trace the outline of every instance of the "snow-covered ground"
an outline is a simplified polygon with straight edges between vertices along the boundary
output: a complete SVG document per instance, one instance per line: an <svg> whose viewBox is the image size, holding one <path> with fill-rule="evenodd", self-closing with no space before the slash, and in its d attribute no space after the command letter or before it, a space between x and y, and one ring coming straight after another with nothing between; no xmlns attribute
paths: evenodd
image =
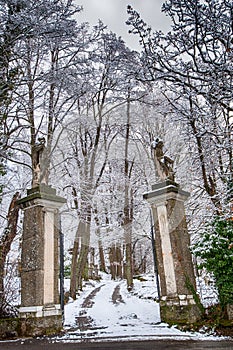
<svg viewBox="0 0 233 350"><path fill-rule="evenodd" d="M159 312L159 304L155 300L157 296L155 282L152 275L146 276L142 281L135 279L133 292L127 292L126 281L115 281L111 280L109 275L103 274L100 281L91 281L86 283L84 288L78 297L76 301L70 300L65 307L65 335L62 337L64 341L95 340L122 339L149 339L162 338L191 339L198 339L207 338L206 334L187 332L183 332L174 327L170 327L166 324L161 322ZM212 336L211 338L217 340L220 338Z"/></svg>

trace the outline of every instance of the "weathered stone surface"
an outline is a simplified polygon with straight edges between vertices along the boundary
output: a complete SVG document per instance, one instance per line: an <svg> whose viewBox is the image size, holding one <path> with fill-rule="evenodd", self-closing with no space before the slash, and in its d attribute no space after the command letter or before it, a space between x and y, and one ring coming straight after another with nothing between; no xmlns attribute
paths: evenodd
<svg viewBox="0 0 233 350"><path fill-rule="evenodd" d="M31 270L33 271L29 271L23 272L21 274L21 307L32 306L38 306L43 305L43 274L44 276L43 270L35 270L37 271Z"/></svg>
<svg viewBox="0 0 233 350"><path fill-rule="evenodd" d="M22 336L36 336L49 335L58 334L62 329L62 317L60 314L59 316L55 316L39 317L32 317L20 320L20 326L19 335Z"/></svg>
<svg viewBox="0 0 233 350"><path fill-rule="evenodd" d="M22 335L29 336L54 333L61 329L62 323L59 288L59 235L60 226L59 209L66 200L56 195L56 191L49 186L41 184L27 191L28 196L20 200L19 204L24 211L24 218L22 244L21 273L21 307L19 308L20 322L20 331Z"/></svg>
<svg viewBox="0 0 233 350"><path fill-rule="evenodd" d="M180 302L179 298L175 298L173 299L169 299L165 301L161 301L160 303L160 307L161 319L162 320L169 324L188 324L195 323L200 317L200 311L195 303L188 303L188 301L187 300L187 305L181 305L184 303L180 303Z"/></svg>
<svg viewBox="0 0 233 350"><path fill-rule="evenodd" d="M42 184L38 185L38 186L31 189L27 190L27 196L19 200L18 203L22 208L33 205L33 201L37 199L42 199L63 204L67 201L65 199L61 197L56 195L56 190L54 189L50 186Z"/></svg>
<svg viewBox="0 0 233 350"><path fill-rule="evenodd" d="M43 252L44 238L43 234L44 230L44 214L43 207L35 205L26 209L24 214L23 231L22 252L21 261L22 269L23 271L42 270L43 268Z"/></svg>
<svg viewBox="0 0 233 350"><path fill-rule="evenodd" d="M54 251L58 253L54 255L54 302L55 304L59 304L60 303L60 299L59 284L58 282L60 273L59 256L59 252L60 247L59 243L60 237L60 215L58 211L54 216Z"/></svg>
<svg viewBox="0 0 233 350"><path fill-rule="evenodd" d="M232 304L228 304L227 307L227 315L229 320L233 320L233 305Z"/></svg>
<svg viewBox="0 0 233 350"><path fill-rule="evenodd" d="M22 250L21 273L22 295L21 293L22 307L31 306L38 306L46 304L59 304L59 292L58 288L59 272L59 263L58 259L59 255L59 215L58 208L63 204L64 200L56 196L56 191L50 187L44 184L27 191L29 196L19 201L20 205L24 208L24 218L23 231ZM47 196L45 201L44 197L45 192ZM48 196L53 199L48 201Z"/></svg>
<svg viewBox="0 0 233 350"><path fill-rule="evenodd" d="M162 183L152 186L152 192L145 194L144 197L150 204L152 208L155 228L155 240L157 256L158 270L160 278L161 300L161 319L166 322L171 323L192 323L200 317L200 311L193 298L192 293L196 288L194 272L191 254L189 248L190 244L190 240L187 228L184 205L184 201L188 198L189 193L180 189L179 185L173 181L167 180Z"/></svg>
<svg viewBox="0 0 233 350"><path fill-rule="evenodd" d="M19 336L20 324L20 320L17 318L3 318L5 319L0 319L0 339L14 338Z"/></svg>
<svg viewBox="0 0 233 350"><path fill-rule="evenodd" d="M30 317L22 319L16 318L0 319L0 339L10 339L20 337L28 337L58 334L62 329L62 317L60 314L59 316L37 317Z"/></svg>

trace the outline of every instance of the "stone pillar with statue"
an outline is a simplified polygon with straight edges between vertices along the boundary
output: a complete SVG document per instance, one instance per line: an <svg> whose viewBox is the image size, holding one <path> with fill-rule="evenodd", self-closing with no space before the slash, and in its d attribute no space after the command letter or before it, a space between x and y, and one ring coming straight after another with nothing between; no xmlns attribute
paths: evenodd
<svg viewBox="0 0 233 350"><path fill-rule="evenodd" d="M21 335L31 336L55 333L61 330L62 326L62 313L60 300L59 281L59 243L60 227L59 208L66 202L64 198L56 195L56 190L46 184L46 166L44 162L43 153L45 149L44 141L38 144L32 163L34 168L32 184L32 188L27 191L27 196L19 200L18 203L24 212L22 243L21 266L21 305L19 309L19 316L21 320Z"/></svg>
<svg viewBox="0 0 233 350"><path fill-rule="evenodd" d="M189 248L190 244L190 240L187 228L184 205L185 200L189 197L189 193L181 189L179 185L175 182L175 178L173 168L173 160L163 154L163 141L158 138L152 142L153 155L157 172L162 182L152 186L152 191L144 194L144 198L150 205L152 209L156 235L155 245L157 256L158 270L160 278L160 289L161 297L160 304L161 320L170 324L179 323L192 323L197 321L200 317L200 311L197 304L196 295L196 287L192 257Z"/></svg>

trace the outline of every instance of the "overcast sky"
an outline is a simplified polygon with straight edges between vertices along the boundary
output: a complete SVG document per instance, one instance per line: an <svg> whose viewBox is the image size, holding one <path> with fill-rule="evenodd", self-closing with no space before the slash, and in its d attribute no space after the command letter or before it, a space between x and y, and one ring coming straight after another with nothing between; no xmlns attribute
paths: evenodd
<svg viewBox="0 0 233 350"><path fill-rule="evenodd" d="M127 5L130 5L141 14L141 17L150 25L155 29L159 29L166 30L168 27L168 20L166 16L161 13L161 6L164 1L162 0L76 0L76 3L83 6L83 12L79 15L79 20L83 22L85 21L90 23L91 25L95 25L99 18L107 25L109 29L116 33L119 37L120 35L132 49L137 49L137 40L135 36L127 34L129 29L125 23L127 19Z"/></svg>

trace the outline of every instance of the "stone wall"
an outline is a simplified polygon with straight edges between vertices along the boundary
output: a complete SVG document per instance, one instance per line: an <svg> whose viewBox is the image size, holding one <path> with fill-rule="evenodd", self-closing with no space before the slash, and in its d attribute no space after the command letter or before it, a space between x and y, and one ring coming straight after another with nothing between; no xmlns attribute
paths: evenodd
<svg viewBox="0 0 233 350"><path fill-rule="evenodd" d="M3 318L5 319L0 319L0 339L6 339L18 337L20 333L20 320L17 318Z"/></svg>
<svg viewBox="0 0 233 350"><path fill-rule="evenodd" d="M44 317L38 318L39 317L31 318L33 317L23 319L17 318L8 318L0 319L0 339L11 339L21 337L29 337L47 335L54 335L60 333L62 330L62 316L57 316Z"/></svg>

